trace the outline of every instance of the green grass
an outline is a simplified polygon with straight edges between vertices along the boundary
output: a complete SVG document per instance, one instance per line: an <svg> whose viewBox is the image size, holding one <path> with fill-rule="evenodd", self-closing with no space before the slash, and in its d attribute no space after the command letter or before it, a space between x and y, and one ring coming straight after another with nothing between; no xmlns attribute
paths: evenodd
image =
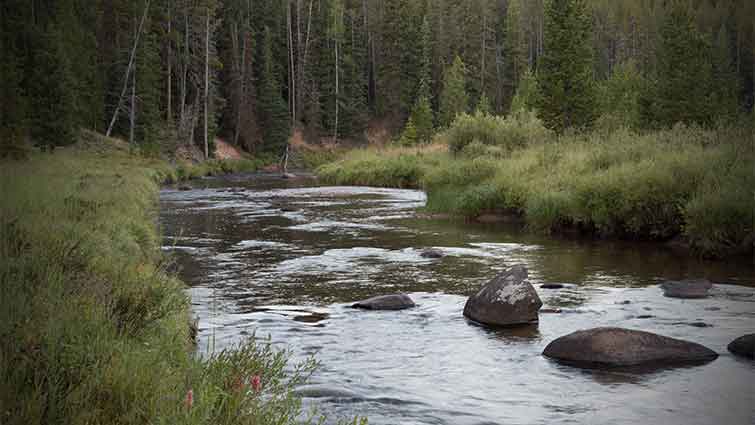
<svg viewBox="0 0 755 425"><path fill-rule="evenodd" d="M419 149L364 149L350 152L341 160L319 168L318 175L327 183L423 188L428 194L428 210L472 217L491 212L515 213L523 216L531 230L549 232L573 228L598 235L637 239L664 240L682 236L700 253L707 256L725 256L733 253L752 252L755 203L755 164L752 129L746 128L722 128L714 130L678 126L673 129L643 134L623 129L615 131L557 137L543 129L533 116L508 119L479 116L462 116L450 129L436 138L439 144Z"/></svg>
<svg viewBox="0 0 755 425"><path fill-rule="evenodd" d="M0 424L295 424L301 403L292 392L295 386L305 381L315 366L314 361L287 367L287 354L272 350L269 344L252 340L233 349L198 358L190 339L190 304L183 284L168 272L156 228L158 185L175 172L164 162L137 158L114 142L94 150L78 148L59 149L53 154L32 154L28 160L0 162L0 320ZM259 393L249 388L248 379L255 374L261 376L262 388ZM190 389L194 395L191 408L184 401Z"/></svg>

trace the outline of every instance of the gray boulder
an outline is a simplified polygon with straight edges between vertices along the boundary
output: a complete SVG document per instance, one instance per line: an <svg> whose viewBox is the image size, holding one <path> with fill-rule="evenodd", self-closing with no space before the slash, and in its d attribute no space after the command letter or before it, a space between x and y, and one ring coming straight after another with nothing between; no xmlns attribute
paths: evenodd
<svg viewBox="0 0 755 425"><path fill-rule="evenodd" d="M404 294L396 294L392 295L386 295L373 297L365 300L360 301L352 305L352 308L355 308L371 310L400 310L415 307L415 304L410 297Z"/></svg>
<svg viewBox="0 0 755 425"><path fill-rule="evenodd" d="M699 344L663 336L647 332L620 328L603 327L586 330L581 330L559 338L548 344L543 353L547 357L580 367L615 367L645 365L654 366L666 366L678 364L690 364L711 361L717 358L717 353Z"/></svg>
<svg viewBox="0 0 755 425"><path fill-rule="evenodd" d="M696 279L694 280L669 281L660 285L666 297L691 299L698 298L704 298L708 296L709 291L714 285L706 279Z"/></svg>
<svg viewBox="0 0 755 425"><path fill-rule="evenodd" d="M433 249L431 248L429 249L421 250L420 257L434 259L441 258L444 256L443 252L437 249Z"/></svg>
<svg viewBox="0 0 755 425"><path fill-rule="evenodd" d="M483 324L495 326L512 326L529 324L538 322L538 312L543 305L536 291L530 283L526 281L528 274L526 267L517 265L485 284L481 290L467 300L463 313L465 317Z"/></svg>
<svg viewBox="0 0 755 425"><path fill-rule="evenodd" d="M738 338L731 342L727 347L730 352L736 355L744 357L755 360L755 334L749 334Z"/></svg>

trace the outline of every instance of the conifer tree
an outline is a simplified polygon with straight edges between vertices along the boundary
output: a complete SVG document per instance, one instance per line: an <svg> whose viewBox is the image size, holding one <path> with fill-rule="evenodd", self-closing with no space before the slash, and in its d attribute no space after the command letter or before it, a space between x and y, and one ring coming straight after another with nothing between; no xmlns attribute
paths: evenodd
<svg viewBox="0 0 755 425"><path fill-rule="evenodd" d="M545 51L539 62L537 76L540 93L537 103L539 115L545 126L559 133L569 128L581 129L590 127L595 118L595 96L593 84L592 53L590 44L591 32L591 24L585 0L550 0L546 8L544 41Z"/></svg>
<svg viewBox="0 0 755 425"><path fill-rule="evenodd" d="M539 92L537 78L528 68L522 75L518 84L516 92L511 104L510 113L517 113L523 111L530 111L536 108L538 94Z"/></svg>
<svg viewBox="0 0 755 425"><path fill-rule="evenodd" d="M280 85L274 69L274 59L272 51L272 37L270 29L266 27L265 32L263 51L263 73L261 77L259 100L260 119L263 132L263 151L280 155L288 141L291 129L287 106L281 95Z"/></svg>
<svg viewBox="0 0 755 425"><path fill-rule="evenodd" d="M465 66L461 58L457 54L451 66L446 69L443 81L443 87L440 98L440 126L449 126L458 114L467 112L469 105L469 100L466 88L466 73Z"/></svg>
<svg viewBox="0 0 755 425"><path fill-rule="evenodd" d="M417 130L414 124L413 118L409 117L401 136L399 140L399 144L403 146L415 146L418 142L418 137Z"/></svg>
<svg viewBox="0 0 755 425"><path fill-rule="evenodd" d="M722 120L729 121L736 119L739 112L738 98L740 87L740 80L733 63L730 46L728 32L726 26L722 25L718 32L712 53L713 67L713 103L716 115Z"/></svg>
<svg viewBox="0 0 755 425"><path fill-rule="evenodd" d="M711 123L712 109L711 105L712 95L712 74L709 43L703 35L698 32L686 2L674 0L667 11L661 30L661 43L658 55L658 71L656 80L648 86L641 99L641 109L642 119L646 126L673 126L676 122L707 124Z"/></svg>

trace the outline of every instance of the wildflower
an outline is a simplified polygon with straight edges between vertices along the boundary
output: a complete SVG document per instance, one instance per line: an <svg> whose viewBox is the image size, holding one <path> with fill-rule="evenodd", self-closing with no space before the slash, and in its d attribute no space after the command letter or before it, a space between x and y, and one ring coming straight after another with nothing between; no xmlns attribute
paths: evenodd
<svg viewBox="0 0 755 425"><path fill-rule="evenodd" d="M252 387L255 392L260 392L261 388L261 379L259 375L254 375L253 377L252 375L250 382Z"/></svg>
<svg viewBox="0 0 755 425"><path fill-rule="evenodd" d="M191 389L189 389L186 394L185 400L185 404L187 409L191 409L193 405L193 390Z"/></svg>

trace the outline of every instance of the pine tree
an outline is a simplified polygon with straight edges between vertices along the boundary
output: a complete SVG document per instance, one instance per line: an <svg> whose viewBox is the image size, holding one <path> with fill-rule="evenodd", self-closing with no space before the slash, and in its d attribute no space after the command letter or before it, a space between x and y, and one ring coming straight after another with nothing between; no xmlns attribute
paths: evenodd
<svg viewBox="0 0 755 425"><path fill-rule="evenodd" d="M738 97L740 88L740 79L736 72L732 59L728 33L726 26L722 25L718 32L716 40L715 47L712 52L713 68L713 103L715 112L720 120L731 121L737 118L739 111Z"/></svg>
<svg viewBox="0 0 755 425"><path fill-rule="evenodd" d="M686 2L677 0L673 2L666 14L661 30L661 45L658 54L658 72L656 81L648 86L641 99L641 109L642 119L646 126L671 126L678 122L706 124L711 124L712 76L709 42L698 32Z"/></svg>
<svg viewBox="0 0 755 425"><path fill-rule="evenodd" d="M524 34L521 27L521 0L509 0L506 13L503 45L504 71L506 106L509 106L514 96L517 91L517 87L524 73L528 70Z"/></svg>
<svg viewBox="0 0 755 425"><path fill-rule="evenodd" d="M530 111L536 108L537 103L537 99L539 92L537 78L528 68L522 75L518 84L516 92L511 104L510 111L513 114L524 111Z"/></svg>
<svg viewBox="0 0 755 425"><path fill-rule="evenodd" d="M429 143L431 140L434 133L433 116L432 110L429 98L424 94L420 94L410 116L410 120L416 129L417 141L421 143Z"/></svg>
<svg viewBox="0 0 755 425"><path fill-rule="evenodd" d="M491 108L490 101L485 93L483 93L480 98L476 106L475 110L475 114L486 115L491 115Z"/></svg>
<svg viewBox="0 0 755 425"><path fill-rule="evenodd" d="M30 126L32 140L44 149L52 149L56 146L63 146L72 144L76 141L77 121L75 114L75 103L73 95L73 78L65 60L65 53L60 44L56 28L51 24L42 33L34 50L33 62L34 84L30 92L31 98L31 119Z"/></svg>
<svg viewBox="0 0 755 425"><path fill-rule="evenodd" d="M466 75L465 65L461 59L457 54L451 66L447 68L443 79L444 83L440 98L440 107L439 118L441 126L449 126L458 114L467 112L469 105L469 100L466 88Z"/></svg>
<svg viewBox="0 0 755 425"><path fill-rule="evenodd" d="M282 97L279 83L274 68L274 59L272 51L273 42L270 29L266 27L264 36L263 72L260 85L259 102L259 107L261 126L263 130L263 151L276 154L282 153L290 135L291 127L286 103Z"/></svg>
<svg viewBox="0 0 755 425"><path fill-rule="evenodd" d="M595 96L593 84L592 53L590 44L591 34L591 24L585 0L550 0L547 5L545 24L545 51L538 66L538 85L540 92L537 103L539 115L545 126L559 133L569 128L583 129L591 126L595 118Z"/></svg>
<svg viewBox="0 0 755 425"><path fill-rule="evenodd" d="M414 124L412 117L410 117L407 122L401 136L399 140L399 144L403 146L415 146L418 142L418 137L417 130Z"/></svg>

